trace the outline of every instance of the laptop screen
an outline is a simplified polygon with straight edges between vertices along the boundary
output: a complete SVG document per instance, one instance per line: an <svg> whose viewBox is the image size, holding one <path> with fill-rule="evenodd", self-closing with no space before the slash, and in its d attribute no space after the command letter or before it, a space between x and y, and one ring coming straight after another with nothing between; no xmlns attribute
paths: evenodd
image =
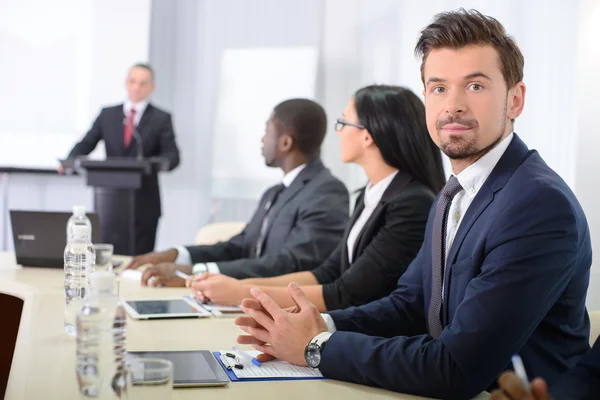
<svg viewBox="0 0 600 400"><path fill-rule="evenodd" d="M66 243L66 225L72 214L68 212L55 212L11 210L10 213L16 259L18 264L30 267L46 267L63 268L63 254ZM100 224L96 213L87 213L92 225L92 243L101 243Z"/></svg>

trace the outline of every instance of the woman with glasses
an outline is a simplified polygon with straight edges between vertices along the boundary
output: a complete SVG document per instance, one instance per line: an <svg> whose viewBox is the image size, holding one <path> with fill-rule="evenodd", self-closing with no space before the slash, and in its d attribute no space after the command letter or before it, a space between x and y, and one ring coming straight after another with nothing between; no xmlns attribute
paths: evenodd
<svg viewBox="0 0 600 400"><path fill-rule="evenodd" d="M360 191L350 223L339 246L324 263L312 271L306 271L268 278L239 280L221 275L206 274L194 277L186 282L197 298L224 305L238 305L243 298L251 297L249 292L252 287L259 287L283 307L293 306L294 302L288 292L287 285L292 282L299 283L311 302L322 312L364 304L386 296L395 289L398 278L402 275L421 247L429 211L437 193L444 185L445 181L440 151L431 140L426 127L424 105L412 91L398 86L374 85L359 89L349 101L341 118L336 121L335 128L340 138L342 162L360 165L368 178L368 184Z"/></svg>

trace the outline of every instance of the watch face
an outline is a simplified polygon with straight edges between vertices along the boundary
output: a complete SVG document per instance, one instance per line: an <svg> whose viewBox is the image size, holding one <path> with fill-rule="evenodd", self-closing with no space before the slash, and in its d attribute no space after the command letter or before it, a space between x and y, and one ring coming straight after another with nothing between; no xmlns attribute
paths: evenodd
<svg viewBox="0 0 600 400"><path fill-rule="evenodd" d="M321 352L320 348L317 344L311 343L305 349L305 360L310 368L316 368L319 366L321 359Z"/></svg>

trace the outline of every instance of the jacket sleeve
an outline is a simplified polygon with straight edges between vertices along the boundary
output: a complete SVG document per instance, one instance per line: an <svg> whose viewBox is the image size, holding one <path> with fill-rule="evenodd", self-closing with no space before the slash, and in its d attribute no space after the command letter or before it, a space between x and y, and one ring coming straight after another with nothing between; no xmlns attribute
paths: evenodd
<svg viewBox="0 0 600 400"><path fill-rule="evenodd" d="M217 263L221 273L238 279L277 276L285 274L313 269L326 259L338 244L348 220L349 200L347 191L344 185L336 180L330 180L315 190L321 195L310 196L299 210L298 218L287 238L285 244L278 252L265 255L258 258L248 258Z"/></svg>
<svg viewBox="0 0 600 400"><path fill-rule="evenodd" d="M342 235L342 238L336 248L323 263L313 270L311 271L320 285L328 284L333 282L341 276L341 266L343 251L347 251L346 241L345 237L349 229L348 225L345 229L346 234ZM364 189L361 189L359 195L356 200L354 210L353 212L356 213L360 204L363 200L364 193ZM354 216L349 219L353 220Z"/></svg>
<svg viewBox="0 0 600 400"><path fill-rule="evenodd" d="M417 254L422 244L429 211L434 198L433 194L419 189L419 193L407 192L405 196L398 198L386 205L384 225L375 235L362 253L340 277L334 281L323 285L323 297L328 310L342 309L355 305L365 304L383 297L390 293L395 289L398 279L406 270ZM340 271L339 261L336 269Z"/></svg>
<svg viewBox="0 0 600 400"><path fill-rule="evenodd" d="M248 232L248 223L241 233L228 240L211 245L187 246L186 248L190 254L191 258L193 264L211 262L221 262L235 260L247 257L247 253L244 246ZM257 219L259 211L263 208L270 191L268 189L262 196L254 213L250 221Z"/></svg>
<svg viewBox="0 0 600 400"><path fill-rule="evenodd" d="M388 296L361 306L331 311L327 313L332 317L338 332L353 332L365 335L391 338L397 336L405 336L421 334L427 332L426 319L423 307L424 299L422 281L423 249L421 249L406 271L398 281L397 288Z"/></svg>
<svg viewBox="0 0 600 400"><path fill-rule="evenodd" d="M580 360L573 369L563 375L560 379L558 383L550 388L550 392L553 398L558 400L563 399L577 400L596 399L600 399L600 340L596 339L592 350L583 357Z"/></svg>
<svg viewBox="0 0 600 400"><path fill-rule="evenodd" d="M341 276L341 272L340 268L341 263L342 251L346 251L346 246L341 240L337 247L323 263L318 267L311 271L320 285L324 285L333 282Z"/></svg>
<svg viewBox="0 0 600 400"><path fill-rule="evenodd" d="M102 129L102 123L101 121L102 115L105 111L103 109L94 122L91 128L80 142L77 143L70 152L67 158L73 158L79 156L88 155L94 150L98 143L103 138Z"/></svg>
<svg viewBox="0 0 600 400"><path fill-rule="evenodd" d="M159 156L168 159L169 163L168 171L175 169L179 165L180 161L180 155L179 150L176 143L175 138L171 115L167 113L167 116L161 128L160 137L160 145Z"/></svg>
<svg viewBox="0 0 600 400"><path fill-rule="evenodd" d="M186 248L190 254L191 259L193 264L208 262L217 262L234 260L244 256L244 238L246 235L247 226L242 232L228 240L211 245L187 246Z"/></svg>
<svg viewBox="0 0 600 400"><path fill-rule="evenodd" d="M405 330L395 327L406 323L408 304L424 299L408 297L409 290L403 284L406 275L412 281L411 269L431 267L419 263L419 256L400 280L401 285L390 297L352 311L331 314L339 330L352 330L333 333L325 348L320 369L326 377L386 388L394 391L438 398L471 398L495 383L498 376L509 364L511 355L519 352L547 313L563 292L573 273L578 254L579 235L576 212L566 196L558 188L538 187L535 196L525 201L516 196L513 203L498 215L487 237L486 252L478 275L469 281L464 296L458 305L453 319L437 340L426 334L401 336ZM353 312L353 321L347 321ZM421 309L423 319L426 313ZM377 327L369 327L370 322Z"/></svg>

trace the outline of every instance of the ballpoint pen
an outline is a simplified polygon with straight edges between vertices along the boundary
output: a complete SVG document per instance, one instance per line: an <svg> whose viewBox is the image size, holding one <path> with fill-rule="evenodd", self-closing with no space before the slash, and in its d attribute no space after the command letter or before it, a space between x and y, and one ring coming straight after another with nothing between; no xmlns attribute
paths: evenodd
<svg viewBox="0 0 600 400"><path fill-rule="evenodd" d="M519 355L513 355L511 359L512 361L514 371L518 378L520 379L526 390L530 390L529 380L527 376L525 368L523 364L522 360Z"/></svg>
<svg viewBox="0 0 600 400"><path fill-rule="evenodd" d="M263 364L255 358L251 356L247 353L245 351L241 350L234 346L233 345L232 350L241 355L245 358L249 359L255 365L259 367Z"/></svg>
<svg viewBox="0 0 600 400"><path fill-rule="evenodd" d="M188 275L178 270L175 270L174 274L179 277L185 280L186 280L190 279L190 275Z"/></svg>

